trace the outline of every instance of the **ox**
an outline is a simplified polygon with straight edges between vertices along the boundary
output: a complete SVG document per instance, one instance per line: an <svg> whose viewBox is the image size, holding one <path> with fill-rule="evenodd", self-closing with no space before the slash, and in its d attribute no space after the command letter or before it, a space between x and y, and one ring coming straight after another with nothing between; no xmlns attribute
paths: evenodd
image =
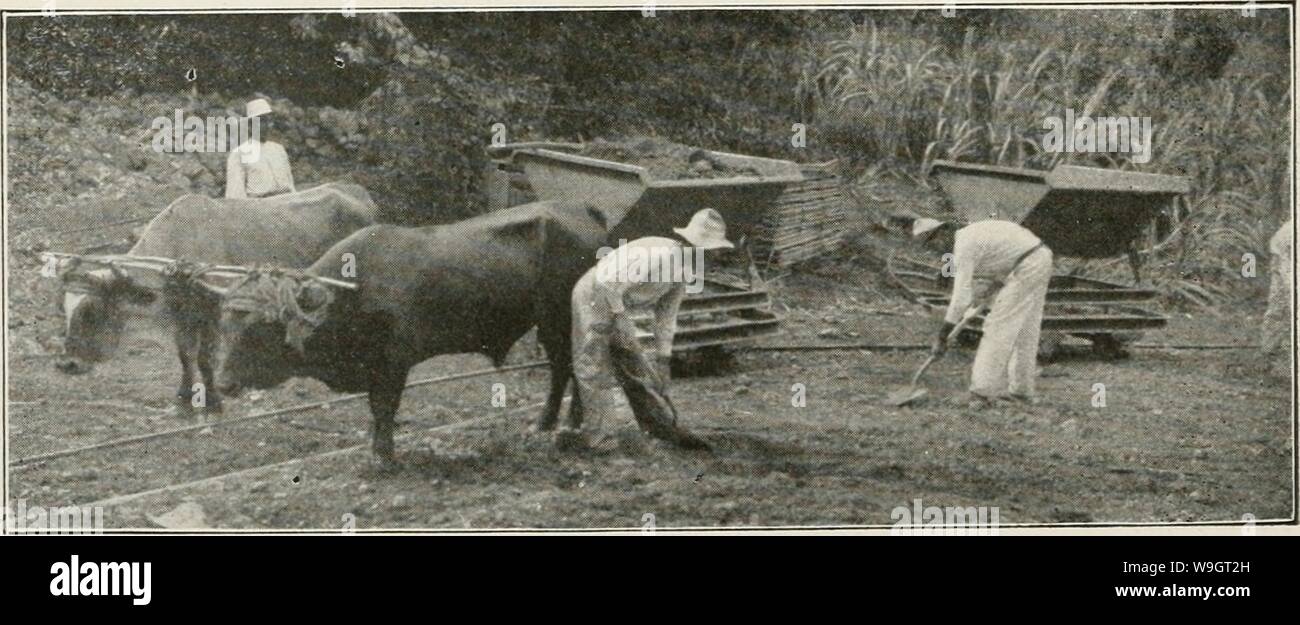
<svg viewBox="0 0 1300 625"><path fill-rule="evenodd" d="M339 392L367 392L372 412L372 447L383 468L395 468L394 449L395 416L410 369L420 362L441 354L481 353L500 366L513 344L534 326L550 366L550 394L538 426L542 431L554 428L571 373L570 294L575 283L593 263L606 235L602 215L585 207L546 201L517 206L450 225L415 228L381 225L365 228L334 246L303 273L255 271L229 288L212 287L225 295L221 318L222 342L218 389L233 396L243 387L268 388L295 376L314 377ZM355 281L356 290L330 288L312 276ZM581 409L575 396L567 418L574 427L581 427ZM355 277L342 272L345 253L355 260Z"/></svg>
<svg viewBox="0 0 1300 625"><path fill-rule="evenodd" d="M330 183L292 194L253 200L219 200L191 194L177 199L150 222L128 255L180 259L194 263L229 264L264 263L303 268L319 258L328 247L359 229L375 223L376 208L364 188L351 183ZM191 412L196 367L204 385L204 408L212 413L221 411L221 400L213 381L220 299L184 279L164 279L160 276L134 276L99 263L65 263L61 273L64 285L62 307L65 317L65 358L57 368L66 373L83 373L113 356L124 335L138 333L171 335L183 370L176 400L180 415Z"/></svg>

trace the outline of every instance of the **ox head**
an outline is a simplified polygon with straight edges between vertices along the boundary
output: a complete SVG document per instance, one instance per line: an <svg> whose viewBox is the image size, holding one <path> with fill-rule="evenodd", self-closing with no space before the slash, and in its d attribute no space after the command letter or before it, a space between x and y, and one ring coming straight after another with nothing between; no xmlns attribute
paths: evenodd
<svg viewBox="0 0 1300 625"><path fill-rule="evenodd" d="M69 258L59 260L58 273L64 290L58 306L64 317L65 347L65 358L55 365L62 373L77 374L89 372L95 364L108 360L114 356L131 319L149 315L158 298L156 292L138 283L122 271L110 265L84 262Z"/></svg>
<svg viewBox="0 0 1300 625"><path fill-rule="evenodd" d="M215 283L210 277L202 277L199 282L223 297L220 322L221 336L219 355L218 391L235 398L246 388L271 388L298 374L303 365L306 342L325 320L334 297L328 280L292 272L253 270L227 285Z"/></svg>

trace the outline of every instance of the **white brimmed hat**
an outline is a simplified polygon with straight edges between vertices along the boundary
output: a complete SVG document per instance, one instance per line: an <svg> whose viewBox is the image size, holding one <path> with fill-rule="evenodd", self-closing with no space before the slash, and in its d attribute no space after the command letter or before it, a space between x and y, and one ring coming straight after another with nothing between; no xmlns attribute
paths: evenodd
<svg viewBox="0 0 1300 625"><path fill-rule="evenodd" d="M922 217L915 220L912 226L912 237L920 239L925 237L937 229L944 225L945 222L935 219Z"/></svg>
<svg viewBox="0 0 1300 625"><path fill-rule="evenodd" d="M673 228L674 232L681 236L694 246L703 249L730 249L736 247L725 238L726 226L721 214L711 208L705 208L695 213L686 228Z"/></svg>
<svg viewBox="0 0 1300 625"><path fill-rule="evenodd" d="M246 109L246 113L247 117L252 118L268 114L272 112L269 102L265 99L259 98L248 102Z"/></svg>

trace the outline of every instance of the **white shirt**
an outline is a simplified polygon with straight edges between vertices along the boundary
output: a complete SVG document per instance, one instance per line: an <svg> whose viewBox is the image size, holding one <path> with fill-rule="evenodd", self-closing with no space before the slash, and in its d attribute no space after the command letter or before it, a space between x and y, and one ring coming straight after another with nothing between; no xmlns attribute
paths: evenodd
<svg viewBox="0 0 1300 625"><path fill-rule="evenodd" d="M952 268L954 277L953 292L945 318L946 323L958 323L973 300L973 284L976 279L989 279L1001 282L1008 276L1021 256L1039 244L1041 240L1029 230L1012 222L1000 220L983 220L957 230L953 249Z"/></svg>
<svg viewBox="0 0 1300 625"><path fill-rule="evenodd" d="M227 184L225 197L230 198L260 197L296 191L287 154L283 147L275 142L248 141L231 151L227 160Z"/></svg>
<svg viewBox="0 0 1300 625"><path fill-rule="evenodd" d="M595 265L597 297L605 297L611 313L616 315L623 314L628 310L651 310L654 315L653 331L656 341L656 351L659 356L671 356L678 309L685 294L685 285L696 278L695 260L678 240L663 237L643 237L629 242L607 254Z"/></svg>

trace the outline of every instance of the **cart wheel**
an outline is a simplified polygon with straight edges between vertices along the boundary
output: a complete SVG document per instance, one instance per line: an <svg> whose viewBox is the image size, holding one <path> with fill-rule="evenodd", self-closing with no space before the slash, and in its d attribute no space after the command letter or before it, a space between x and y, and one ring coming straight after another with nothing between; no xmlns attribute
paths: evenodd
<svg viewBox="0 0 1300 625"><path fill-rule="evenodd" d="M704 375L713 375L725 373L732 370L736 365L736 356L734 352L726 347L715 345L708 345L683 353L675 354L672 360L673 375L685 377Z"/></svg>
<svg viewBox="0 0 1300 625"><path fill-rule="evenodd" d="M1121 360L1129 357L1129 353L1124 344L1133 342L1137 339L1114 334L1100 334L1091 336L1093 353L1098 357L1104 360Z"/></svg>

